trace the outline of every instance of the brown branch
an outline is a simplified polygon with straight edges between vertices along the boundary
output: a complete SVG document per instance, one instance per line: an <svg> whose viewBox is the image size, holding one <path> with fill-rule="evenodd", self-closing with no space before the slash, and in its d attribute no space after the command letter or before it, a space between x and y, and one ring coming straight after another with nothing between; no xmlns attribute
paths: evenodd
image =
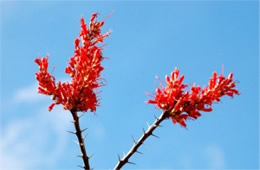
<svg viewBox="0 0 260 170"><path fill-rule="evenodd" d="M74 134L77 136L79 144L81 150L81 154L80 156L82 157L84 164L84 166L79 166L81 167L85 169L85 170L89 170L90 168L89 161L89 157L87 155L86 148L85 150L84 138L82 136L82 132L83 132L80 127L79 121L79 117L76 111L72 110L70 110L71 113L73 117L73 122L75 129L76 130Z"/></svg>
<svg viewBox="0 0 260 170"><path fill-rule="evenodd" d="M159 116L161 117L157 118L156 119L152 125L148 127L148 128L143 134L138 141L135 141L134 139L134 143L132 147L126 155L121 159L119 157L119 161L118 163L115 167L114 169L117 170L121 169L126 163L133 163L129 161L130 157L136 152L141 153L138 150L138 149L144 142L149 136L156 136L153 133L154 130L159 126L162 121L166 119L169 115L169 112L165 111Z"/></svg>

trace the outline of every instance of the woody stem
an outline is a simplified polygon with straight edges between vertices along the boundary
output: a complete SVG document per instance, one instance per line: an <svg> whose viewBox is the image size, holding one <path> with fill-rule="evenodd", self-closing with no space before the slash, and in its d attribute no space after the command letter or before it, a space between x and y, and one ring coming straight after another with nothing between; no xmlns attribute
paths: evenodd
<svg viewBox="0 0 260 170"><path fill-rule="evenodd" d="M90 169L89 160L89 156L88 158L87 153L85 148L84 139L82 136L82 131L80 127L79 121L79 117L76 111L72 110L70 110L71 113L73 117L73 122L76 132L75 130L75 134L77 137L81 151L81 156L83 160L84 164L84 167L83 167L85 170L89 170Z"/></svg>
<svg viewBox="0 0 260 170"><path fill-rule="evenodd" d="M169 112L165 111L160 115L160 117L155 119L154 123L150 126L148 128L139 139L138 141L134 141L134 143L132 147L126 155L121 159L119 159L119 161L117 165L116 165L114 169L117 170L121 169L126 163L132 163L130 162L129 161L130 157L136 152L139 152L138 149L144 142L149 136L156 136L153 133L154 130L159 126L161 122L167 118L169 114Z"/></svg>

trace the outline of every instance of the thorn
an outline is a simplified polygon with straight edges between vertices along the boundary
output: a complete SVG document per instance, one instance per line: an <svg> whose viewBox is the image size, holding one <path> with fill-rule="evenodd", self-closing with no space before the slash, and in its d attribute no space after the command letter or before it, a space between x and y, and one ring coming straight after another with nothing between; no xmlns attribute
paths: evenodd
<svg viewBox="0 0 260 170"><path fill-rule="evenodd" d="M89 128L84 128L86 129L81 130L81 133L88 129Z"/></svg>
<svg viewBox="0 0 260 170"><path fill-rule="evenodd" d="M153 134L152 132L151 135L157 138L160 138L158 136Z"/></svg>
<svg viewBox="0 0 260 170"><path fill-rule="evenodd" d="M160 119L158 117L154 115L155 119L158 120Z"/></svg>
<svg viewBox="0 0 260 170"><path fill-rule="evenodd" d="M137 165L135 163L128 161L126 162L129 164Z"/></svg>
<svg viewBox="0 0 260 170"><path fill-rule="evenodd" d="M90 159L96 154L93 154L88 157Z"/></svg>
<svg viewBox="0 0 260 170"><path fill-rule="evenodd" d="M136 142L133 136L131 136L134 143L136 144Z"/></svg>
<svg viewBox="0 0 260 170"><path fill-rule="evenodd" d="M74 120L72 120L71 123L75 124L76 121Z"/></svg>
<svg viewBox="0 0 260 170"><path fill-rule="evenodd" d="M144 135L146 133L144 127L143 130Z"/></svg>
<svg viewBox="0 0 260 170"><path fill-rule="evenodd" d="M85 167L80 165L77 166L84 169L85 169Z"/></svg>
<svg viewBox="0 0 260 170"><path fill-rule="evenodd" d="M118 153L117 157L118 155L118 160L121 161L120 155Z"/></svg>
<svg viewBox="0 0 260 170"><path fill-rule="evenodd" d="M73 132L68 130L66 131L72 134L76 134L76 132Z"/></svg>
<svg viewBox="0 0 260 170"><path fill-rule="evenodd" d="M137 153L142 154L143 154L143 153L137 150L136 151Z"/></svg>

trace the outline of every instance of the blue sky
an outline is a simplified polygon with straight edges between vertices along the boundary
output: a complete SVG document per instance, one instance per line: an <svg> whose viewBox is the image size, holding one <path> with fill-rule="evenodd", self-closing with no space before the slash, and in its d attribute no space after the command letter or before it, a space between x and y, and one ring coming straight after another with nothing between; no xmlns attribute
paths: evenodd
<svg viewBox="0 0 260 170"><path fill-rule="evenodd" d="M197 168L214 169L259 169L259 163L259 20L259 6L257 1L148 1L137 2L121 1L96 2L92 1L57 1L53 2L45 1L38 2L28 1L1 1L1 145L0 168L9 169L77 169L76 165L82 164L81 159L75 156L79 154L79 147L73 142L76 138L65 131L74 129L70 122L72 118L69 112L62 110L62 106L56 106L52 112L48 112L48 106L51 102L49 97L37 94L35 75L37 67L33 60L37 57L49 54L50 69L55 66L54 74L58 80L69 80L68 76L63 73L69 58L73 53L73 39L77 37L80 30L79 20L83 15L87 21L93 12L100 12L99 18L103 20L111 11L115 12L106 22L103 31L113 29L112 35L105 41L103 55L110 58L104 61L105 68L103 75L107 82L107 86L101 88L101 105L95 114L87 112L81 120L81 126L88 128L88 136L86 140L87 153L94 155L90 161L91 167L101 169L113 168L117 162L117 154L122 155L128 151L132 145L131 134L137 139L142 133L142 127L146 128L146 122L152 123L155 115L160 115L160 111L153 106L144 103L150 98L144 92L152 92L156 87L156 75L162 78L177 66L185 77L184 82L191 85L195 82L200 85L205 86L213 71L221 72L221 66L224 65L225 74L234 72L234 79L239 82L237 87L242 94L231 99L225 96L219 104L213 106L213 112L204 114L199 120L187 122L187 129L172 124L170 120L163 122L163 126L154 132L161 138L149 138L144 146L140 150L144 155L135 155L130 159L137 165L125 165L127 169L161 168L178 169L193 169Z"/></svg>

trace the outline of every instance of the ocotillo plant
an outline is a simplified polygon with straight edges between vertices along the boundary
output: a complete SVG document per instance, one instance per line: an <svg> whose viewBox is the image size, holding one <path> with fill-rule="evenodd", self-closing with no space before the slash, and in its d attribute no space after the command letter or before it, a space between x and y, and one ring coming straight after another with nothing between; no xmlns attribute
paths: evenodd
<svg viewBox="0 0 260 170"><path fill-rule="evenodd" d="M97 13L92 14L88 29L85 23L84 18L81 19L81 26L80 39L75 39L75 45L74 56L70 58L68 65L65 70L65 73L69 74L72 80L69 83L61 82L56 83L55 77L51 75L48 71L48 57L38 58L34 60L39 66L39 72L35 74L39 84L38 92L45 95L50 95L55 102L49 106L49 111L51 111L55 105L62 104L64 109L70 111L73 117L73 121L75 128L75 132L71 132L77 136L79 145L82 153L81 156L83 160L84 164L83 168L90 169L89 160L84 143L84 139L82 135L83 130L81 130L79 120L78 112L87 112L89 109L91 112L95 112L98 105L97 91L95 90L99 87L103 85L102 80L100 73L104 69L101 65L101 61L103 60L102 52L101 48L96 44L102 43L104 38L108 36L109 32L101 35L101 28L104 24L104 20L100 22L96 21Z"/></svg>
<svg viewBox="0 0 260 170"><path fill-rule="evenodd" d="M134 144L128 153L121 159L120 158L114 169L120 169L127 163L131 163L129 160L132 155L136 152L141 153L137 150L144 142L149 136L153 136L158 137L152 133L158 127L159 127L161 122L167 119L172 119L173 124L178 123L185 128L186 126L185 120L190 119L196 119L201 116L201 111L208 112L212 112L212 106L213 102L219 102L221 97L226 95L232 97L236 94L238 95L239 93L237 89L235 89L236 84L233 80L233 73L230 73L226 79L222 73L219 77L215 71L210 79L207 87L203 88L193 85L190 91L184 89L189 86L183 83L184 75L179 76L179 71L176 67L169 78L166 74L165 78L166 82L166 88L162 85L156 89L155 94L149 96L153 97L153 99L147 101L148 104L156 104L157 107L163 110L163 111L159 118L155 117L155 121L147 130L143 130L143 134L138 141L134 140Z"/></svg>
<svg viewBox="0 0 260 170"><path fill-rule="evenodd" d="M75 45L74 56L70 58L68 65L65 70L65 73L69 74L71 78L71 82L56 82L55 77L48 72L48 56L41 58L36 58L35 61L39 67L39 72L36 73L36 78L39 85L38 92L45 95L50 95L54 101L49 107L49 111L51 111L55 105L62 104L64 109L70 111L72 115L75 128L75 132L70 132L77 136L82 158L84 165L80 167L86 169L90 169L89 159L84 142L85 138L82 134L83 131L80 126L78 112L86 112L88 111L95 112L96 108L99 104L99 99L97 95L97 89L104 84L102 82L101 72L104 68L100 65L103 59L102 53L102 49L98 46L110 33L101 34L101 28L104 24L104 21L98 22L97 19L97 13L93 13L88 28L83 17L81 20L81 27L80 38L75 39ZM184 75L179 76L179 70L176 68L171 74L171 76L165 76L166 86L160 85L152 95L149 95L153 98L147 101L148 104L155 104L158 108L164 110L159 118L155 117L154 123L145 130L143 128L143 134L138 141L134 141L134 145L122 159L120 157L118 162L114 169L121 169L126 163L130 163L130 157L135 153L141 153L137 150L149 136L154 136L153 131L159 126L161 122L167 119L171 119L174 124L178 122L181 126L186 127L186 120L191 119L196 119L201 116L201 111L208 112L212 112L212 104L219 102L221 97L226 95L232 97L239 94L238 90L235 88L236 84L233 80L233 74L231 72L227 78L222 74L218 75L215 71L210 79L207 87L203 88L194 85L187 91L188 85L183 83Z"/></svg>

